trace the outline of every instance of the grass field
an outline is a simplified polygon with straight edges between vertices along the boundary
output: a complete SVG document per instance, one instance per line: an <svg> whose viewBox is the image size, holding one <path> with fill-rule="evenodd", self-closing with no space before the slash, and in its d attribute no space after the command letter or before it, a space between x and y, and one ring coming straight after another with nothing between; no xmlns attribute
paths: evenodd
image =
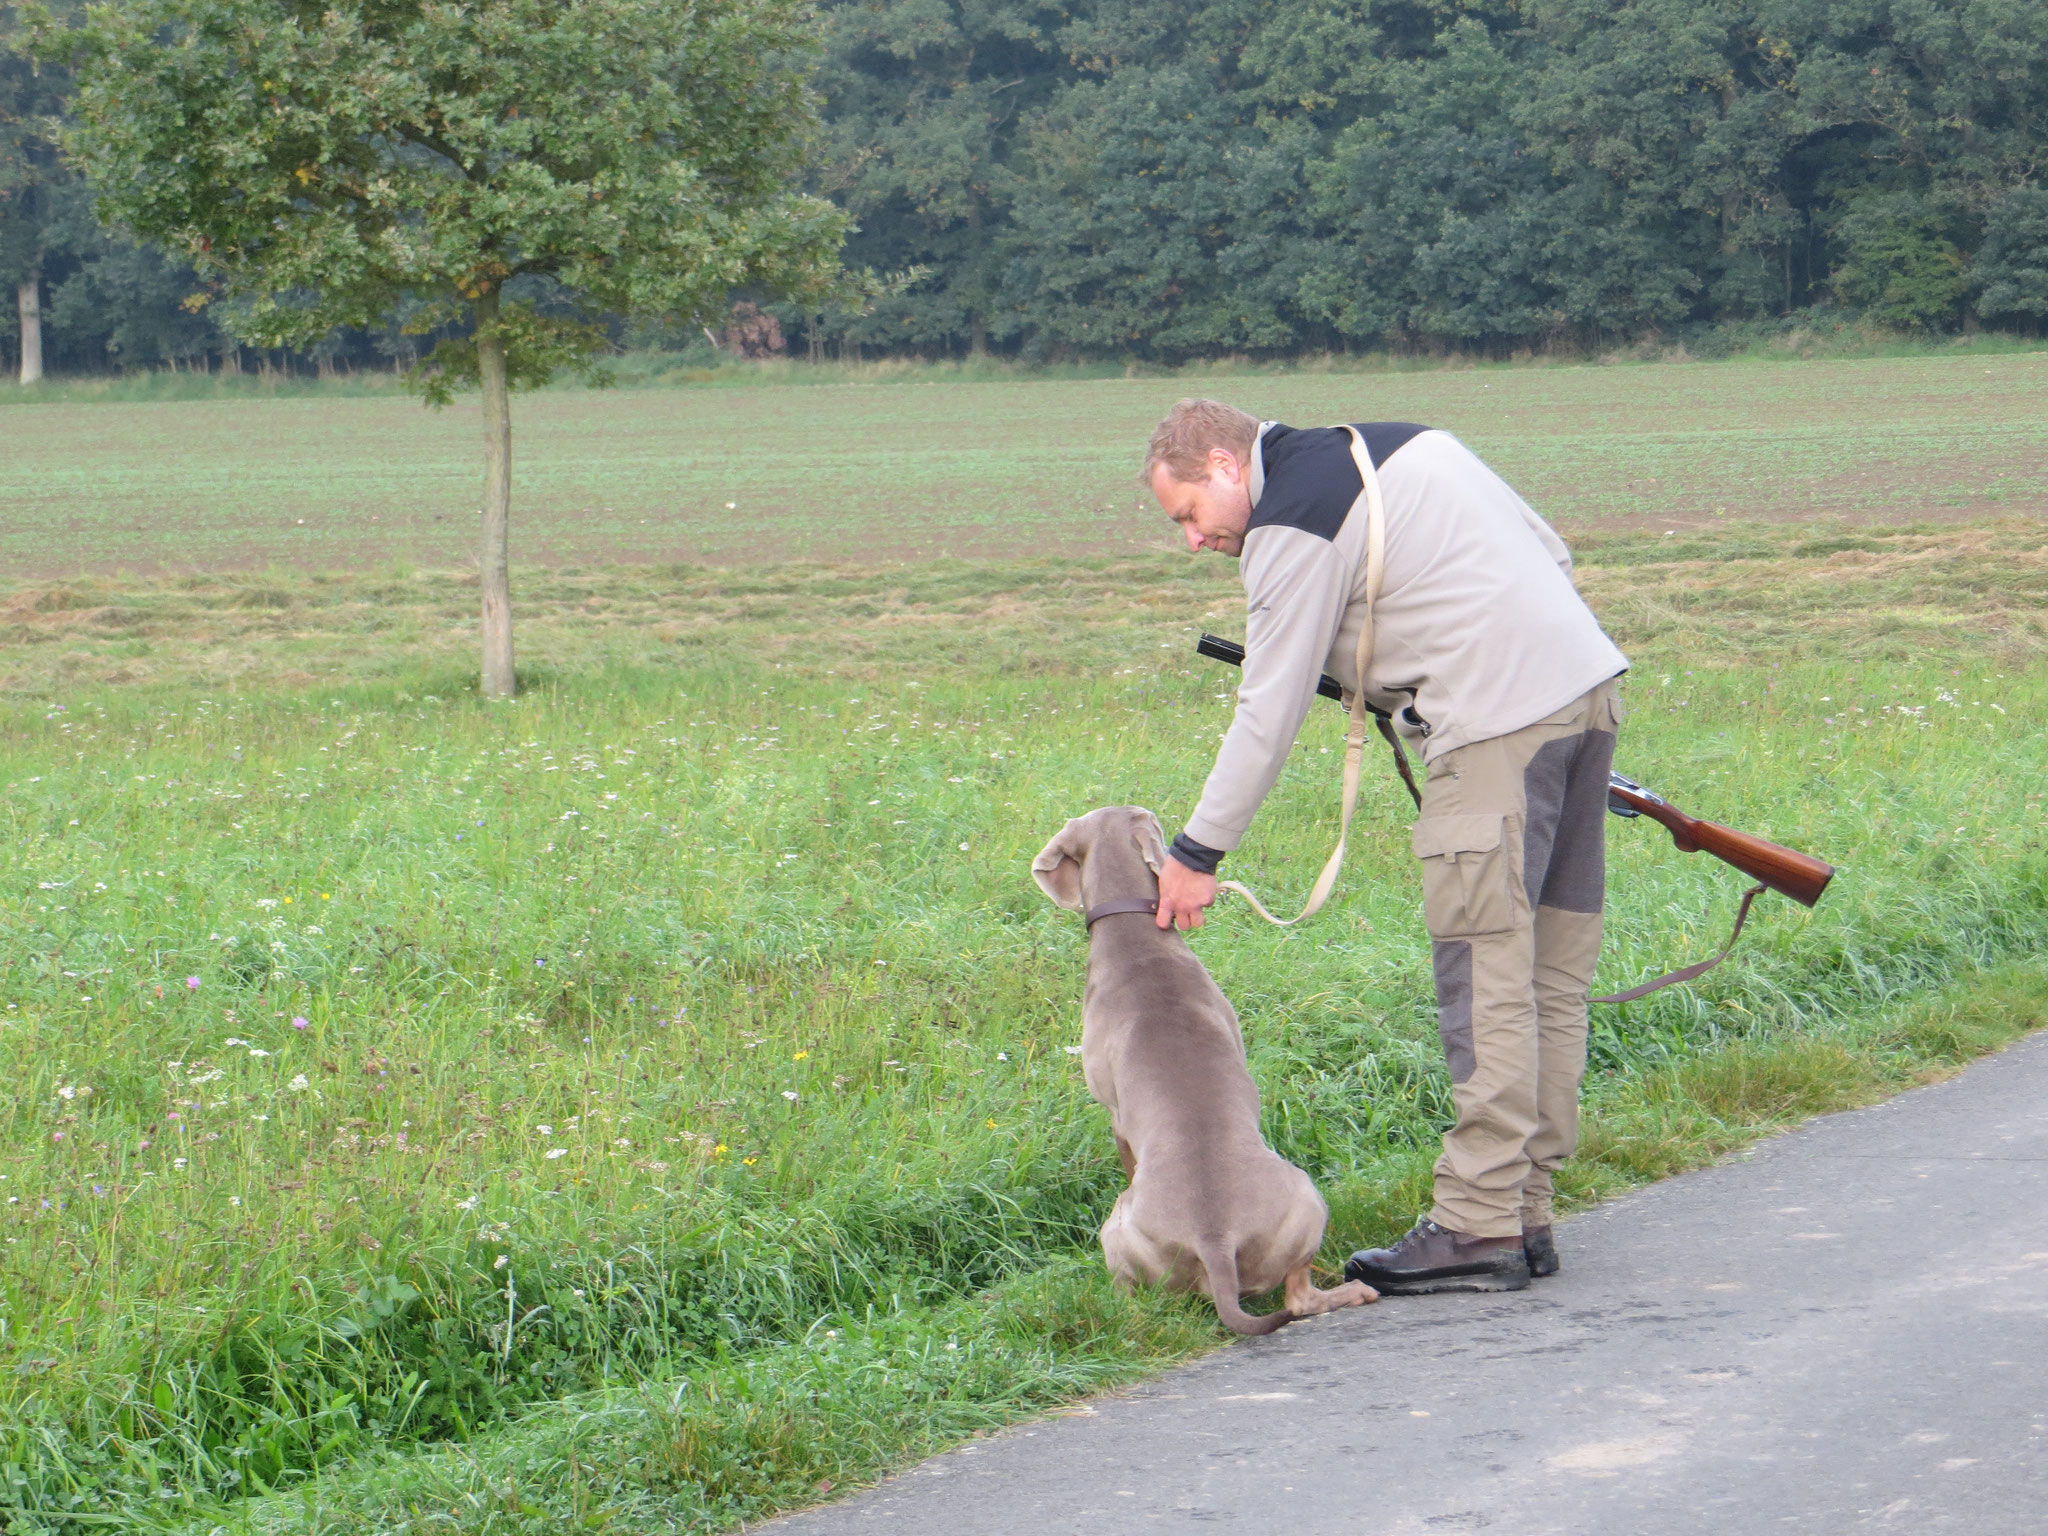
<svg viewBox="0 0 2048 1536"><path fill-rule="evenodd" d="M2048 510L2048 351L1891 359L1178 378L972 381L938 370L875 373L876 382L542 393L515 402L514 562L889 560L1161 548L1163 534L1133 480L1145 437L1167 405L1187 391L1229 394L1249 409L1295 422L1402 418L1455 429L1566 530L1706 527L1721 518L1902 522ZM27 574L462 564L471 560L481 458L474 400L437 414L394 394L24 405L1 412L0 564Z"/></svg>
<svg viewBox="0 0 2048 1536"><path fill-rule="evenodd" d="M524 696L487 708L473 694L473 586L450 569L19 577L0 589L1 1050L11 1068L0 1137L0 1527L22 1531L522 1532L714 1530L859 1480L897 1459L1217 1344L1205 1305L1109 1290L1091 1245L1121 1175L1075 1060L1083 937L1029 882L1028 859L1069 814L1119 800L1185 814L1228 712L1230 677L1191 656L1197 628L1239 632L1233 568L1144 548L1096 555L829 565L555 567L518 576ZM1581 583L1634 659L1622 766L1697 811L1829 855L1843 872L1816 913L1770 902L1735 964L1598 1020L1586 1144L1565 1182L1581 1201L1696 1163L1815 1110L1871 1100L2046 1022L2048 554L2032 517L1944 521L1921 506L1883 526L1587 521ZM1227 908L1194 942L1243 1014L1273 1144L1316 1174L1334 1208L1327 1259L1413 1219L1447 1103L1399 785L1376 779L1341 898L1316 924L1281 934ZM1639 823L1615 824L1612 933L1600 982L1621 985L1717 944L1741 882ZM1299 895L1327 850L1341 714L1322 710L1233 871L1263 891ZM1521 391L1501 416L1535 425L1579 370L1417 378ZM1776 440L1725 432L1720 478L1755 486L1782 469ZM841 443L880 419L880 389L806 394ZM1014 462L1057 459L1056 425L1088 414L1046 392ZM1590 465L1636 441L1591 419L1549 451Z"/></svg>

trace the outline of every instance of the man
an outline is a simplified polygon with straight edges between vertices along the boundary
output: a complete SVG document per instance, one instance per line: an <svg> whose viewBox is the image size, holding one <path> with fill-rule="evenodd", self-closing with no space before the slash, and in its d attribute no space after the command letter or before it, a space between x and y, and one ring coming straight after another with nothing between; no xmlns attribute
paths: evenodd
<svg viewBox="0 0 2048 1536"><path fill-rule="evenodd" d="M1456 1118L1435 1168L1435 1207L1395 1247L1354 1254L1345 1273L1386 1293L1519 1289L1557 1267L1551 1227L1552 1174L1575 1147L1590 984L1602 932L1605 791L1620 714L1616 678L1628 665L1575 591L1566 547L1530 507L1452 435L1404 422L1359 427L1382 492L1384 555L1365 698L1387 711L1427 764L1412 850L1420 860L1443 1046L1454 1087ZM1347 430L1267 424L1217 401L1182 400L1152 436L1144 478L1191 548L1240 557L1248 607L1246 654L1236 712L1196 809L1174 841L1160 881L1158 924L1197 928L1217 895L1216 865L1240 840L1285 763L1324 671L1354 690L1358 634L1365 617L1368 501Z"/></svg>

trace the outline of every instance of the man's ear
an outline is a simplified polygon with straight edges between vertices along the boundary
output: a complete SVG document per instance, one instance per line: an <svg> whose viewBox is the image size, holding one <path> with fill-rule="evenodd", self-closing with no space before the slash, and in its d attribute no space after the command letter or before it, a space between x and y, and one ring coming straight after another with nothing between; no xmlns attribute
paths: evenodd
<svg viewBox="0 0 2048 1536"><path fill-rule="evenodd" d="M1069 821L1045 846L1032 862L1032 876L1044 892L1056 905L1069 910L1081 910L1081 864L1078 854L1078 830L1082 822L1078 818Z"/></svg>
<svg viewBox="0 0 2048 1536"><path fill-rule="evenodd" d="M1167 857L1161 826L1152 812L1139 809L1134 817L1132 837L1141 855L1155 876L1161 873Z"/></svg>

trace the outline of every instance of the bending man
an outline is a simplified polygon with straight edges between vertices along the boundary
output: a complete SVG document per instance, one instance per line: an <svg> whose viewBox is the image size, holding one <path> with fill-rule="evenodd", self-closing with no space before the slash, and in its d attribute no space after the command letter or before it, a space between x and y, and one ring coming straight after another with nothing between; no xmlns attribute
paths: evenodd
<svg viewBox="0 0 2048 1536"><path fill-rule="evenodd" d="M1601 937L1606 786L1620 713L1616 679L1628 664L1576 592L1563 542L1511 488L1450 434L1404 422L1359 426L1382 491L1384 562L1365 697L1387 711L1427 764L1412 849L1421 863L1441 1033L1457 1114L1435 1168L1434 1209L1392 1248L1354 1254L1345 1272L1385 1293L1518 1289L1558 1267L1551 1235L1552 1174L1574 1148L1586 1049L1587 1001ZM1357 642L1365 611L1368 503L1347 430L1267 424L1217 401L1182 400L1151 440L1144 476L1190 547L1240 558L1248 608L1245 664L1234 717L1195 811L1173 843L1160 882L1159 924L1195 928L1217 893L1216 866L1239 842L1281 772L1325 671L1353 691Z"/></svg>

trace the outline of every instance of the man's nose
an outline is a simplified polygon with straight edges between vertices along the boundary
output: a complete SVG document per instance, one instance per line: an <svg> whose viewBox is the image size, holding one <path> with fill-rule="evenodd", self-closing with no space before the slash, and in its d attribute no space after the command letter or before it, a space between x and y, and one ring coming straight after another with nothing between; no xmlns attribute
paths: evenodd
<svg viewBox="0 0 2048 1536"><path fill-rule="evenodd" d="M1184 537L1191 553L1199 553L1204 547L1204 535L1191 523L1183 526Z"/></svg>

